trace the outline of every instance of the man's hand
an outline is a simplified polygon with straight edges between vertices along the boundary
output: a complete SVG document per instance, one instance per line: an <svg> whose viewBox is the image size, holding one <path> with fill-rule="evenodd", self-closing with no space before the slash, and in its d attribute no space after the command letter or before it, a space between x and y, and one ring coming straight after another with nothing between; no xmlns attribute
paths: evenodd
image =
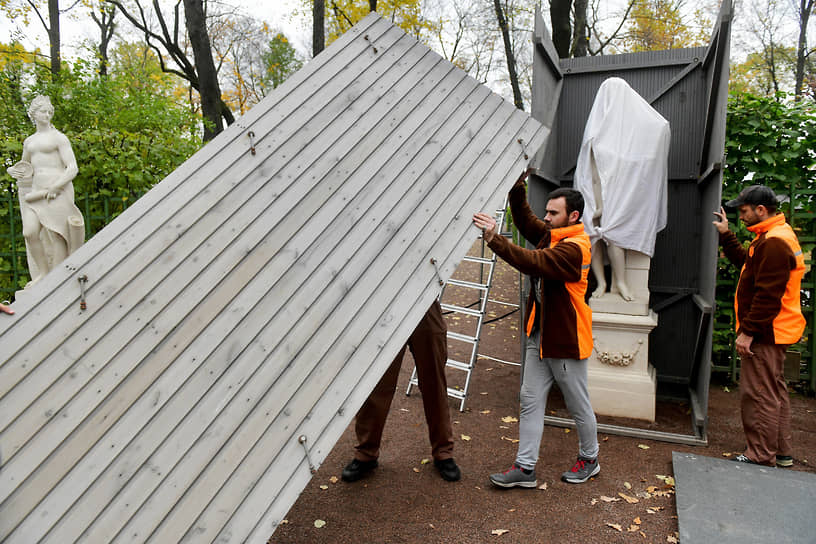
<svg viewBox="0 0 816 544"><path fill-rule="evenodd" d="M739 333L736 340L735 345L737 353L742 357L752 356L754 355L751 349L753 338L752 336L749 336L743 333Z"/></svg>
<svg viewBox="0 0 816 544"><path fill-rule="evenodd" d="M719 212L712 212L718 219L712 222L720 234L726 233L729 229L729 224L724 208L721 206Z"/></svg>
<svg viewBox="0 0 816 544"><path fill-rule="evenodd" d="M0 303L0 312L2 312L8 314L14 314L14 310L4 304Z"/></svg>
<svg viewBox="0 0 816 544"><path fill-rule="evenodd" d="M528 169L524 170L517 180L514 185L524 184L524 183L528 177L534 170L533 168L526 168Z"/></svg>
<svg viewBox="0 0 816 544"><path fill-rule="evenodd" d="M496 234L497 224L493 216L481 212L474 214L473 219L474 225L482 230L484 240L489 243Z"/></svg>

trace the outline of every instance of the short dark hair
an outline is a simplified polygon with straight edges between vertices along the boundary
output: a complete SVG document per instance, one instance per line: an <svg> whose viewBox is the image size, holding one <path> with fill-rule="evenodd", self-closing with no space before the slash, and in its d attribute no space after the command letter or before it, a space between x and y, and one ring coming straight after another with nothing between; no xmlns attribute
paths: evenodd
<svg viewBox="0 0 816 544"><path fill-rule="evenodd" d="M731 200L726 203L726 207L737 208L743 205L749 205L753 207L763 205L771 215L777 211L778 199L773 190L769 187L757 184L744 188L735 199Z"/></svg>
<svg viewBox="0 0 816 544"><path fill-rule="evenodd" d="M575 189L561 187L549 193L548 200L551 200L563 197L565 199L566 209L568 215L577 210L579 214L578 218L580 221L584 208L584 198L581 192Z"/></svg>

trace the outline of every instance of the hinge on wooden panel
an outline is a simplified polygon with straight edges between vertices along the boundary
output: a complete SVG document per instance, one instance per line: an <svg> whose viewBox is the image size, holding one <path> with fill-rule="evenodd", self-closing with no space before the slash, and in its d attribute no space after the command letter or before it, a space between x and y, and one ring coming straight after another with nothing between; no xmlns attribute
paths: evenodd
<svg viewBox="0 0 816 544"><path fill-rule="evenodd" d="M524 155L523 156L525 160L526 160L530 159L527 153L527 148L525 143L523 139L519 138L517 141L522 147L524 151Z"/></svg>
<svg viewBox="0 0 816 544"><path fill-rule="evenodd" d="M256 152L254 140L255 135L253 131L248 131L248 136L250 140L250 150L252 155L256 155Z"/></svg>
<svg viewBox="0 0 816 544"><path fill-rule="evenodd" d="M370 43L372 45L373 51L375 54L378 53L378 49L374 46L369 37L370 36L366 34L364 37L364 39Z"/></svg>
<svg viewBox="0 0 816 544"><path fill-rule="evenodd" d="M317 472L317 468L313 464L310 457L308 447L306 446L307 438L305 435L301 435L298 437L298 441L303 447L309 467L311 473L314 474Z"/></svg>
<svg viewBox="0 0 816 544"><path fill-rule="evenodd" d="M443 280L439 269L437 265L437 260L431 257L430 262L434 267L435 272L437 276L439 285L441 286L444 285L444 280Z"/></svg>
<svg viewBox="0 0 816 544"><path fill-rule="evenodd" d="M78 276L78 280L80 285L81 294L80 305L80 310L85 310L87 307L85 299L85 292L86 284L88 280L87 275Z"/></svg>

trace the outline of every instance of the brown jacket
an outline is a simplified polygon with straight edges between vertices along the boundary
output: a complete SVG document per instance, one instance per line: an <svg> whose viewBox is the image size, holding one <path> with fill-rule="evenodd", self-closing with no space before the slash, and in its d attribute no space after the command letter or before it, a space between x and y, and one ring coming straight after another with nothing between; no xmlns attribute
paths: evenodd
<svg viewBox="0 0 816 544"><path fill-rule="evenodd" d="M731 231L720 234L720 242L727 258L734 264L742 267L735 297L735 308L737 323L737 332L752 336L757 343L790 345L799 340L805 328L805 319L801 313L800 294L801 280L805 270L804 257L795 234L790 226L785 222L785 216L780 213L747 229L757 235L746 250Z"/></svg>
<svg viewBox="0 0 816 544"><path fill-rule="evenodd" d="M513 220L523 237L536 246L536 250L529 250L511 243L502 236L494 236L489 245L494 252L519 271L539 280L542 304L539 324L541 332L540 357L545 358L585 359L591 355L592 348L591 311L585 300L591 256L591 245L582 223L561 228L551 229L533 213L527 202L524 185L518 182L511 191L509 197ZM535 296L531 289L524 322L528 325L528 336L535 316Z"/></svg>

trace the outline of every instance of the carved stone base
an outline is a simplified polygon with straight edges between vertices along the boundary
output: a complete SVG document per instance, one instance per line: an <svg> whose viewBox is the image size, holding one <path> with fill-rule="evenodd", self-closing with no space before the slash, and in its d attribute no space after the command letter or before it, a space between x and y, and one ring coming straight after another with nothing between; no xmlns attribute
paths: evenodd
<svg viewBox="0 0 816 544"><path fill-rule="evenodd" d="M657 315L650 309L647 315L627 315L616 313L593 312L593 327L594 349L588 363L588 385L591 403L596 414L655 421L656 371L648 361L648 339L650 331L658 325Z"/></svg>
<svg viewBox="0 0 816 544"><path fill-rule="evenodd" d="M626 301L617 293L607 292L599 296L591 296L589 303L593 312L626 314L630 315L645 316L649 313L649 294L648 283L651 258L647 255L633 250L625 250L625 275L626 283L633 297L633 301Z"/></svg>

